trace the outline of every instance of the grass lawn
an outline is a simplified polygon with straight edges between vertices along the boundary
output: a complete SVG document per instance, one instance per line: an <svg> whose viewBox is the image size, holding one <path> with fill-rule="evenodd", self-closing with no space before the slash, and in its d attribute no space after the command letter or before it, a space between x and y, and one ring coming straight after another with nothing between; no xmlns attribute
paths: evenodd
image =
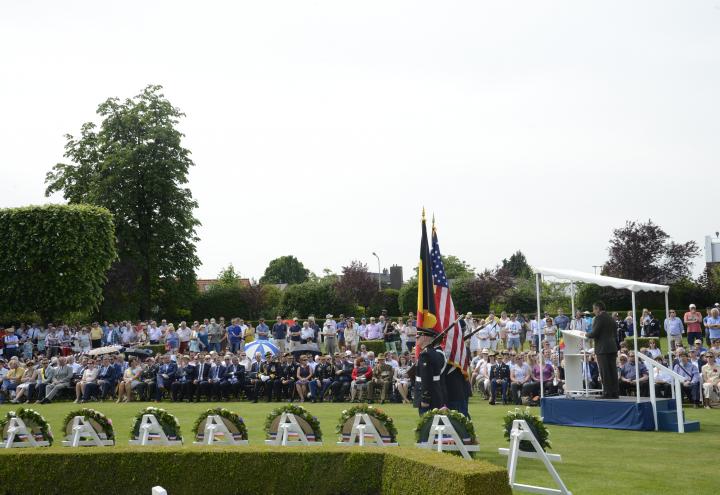
<svg viewBox="0 0 720 495"><path fill-rule="evenodd" d="M686 409L687 419L701 421L701 432L681 435L667 432L633 432L598 429L549 426L552 452L562 455L564 462L556 465L559 473L570 490L577 494L620 494L624 493L653 494L714 493L718 487L713 477L688 468L688 460L697 458L700 452L720 452L720 415L717 410ZM498 465L505 465L506 458L497 455L497 448L507 446L502 430L502 417L509 410L508 406L490 406L475 396L471 403L471 412L481 449L479 458ZM112 402L88 404L113 420L118 443L117 449L127 444L132 415L150 403L116 404ZM221 404L243 416L248 427L251 445L261 445L265 439L263 429L265 416L276 404L237 402ZM382 406L394 420L399 432L400 445L412 445L415 441L413 432L418 416L416 410L404 405L392 404ZM336 442L335 427L341 412L348 404L317 404L305 403L306 408L319 418L326 444ZM160 405L178 417L186 443L183 449L191 448L190 429L198 414L216 403L173 404L165 402ZM65 402L32 407L41 412L49 422L58 442L51 449L56 450L68 449L59 445L59 434L64 416L79 405ZM538 484L550 487L554 484L540 461L520 459L518 482ZM16 406L2 405L0 409L2 415ZM0 449L3 455L11 453L10 449Z"/></svg>

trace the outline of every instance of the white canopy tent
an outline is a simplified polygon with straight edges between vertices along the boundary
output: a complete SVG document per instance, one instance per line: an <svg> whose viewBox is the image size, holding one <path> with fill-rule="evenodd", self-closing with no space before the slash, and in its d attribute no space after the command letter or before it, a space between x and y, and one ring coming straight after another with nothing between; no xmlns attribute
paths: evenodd
<svg viewBox="0 0 720 495"><path fill-rule="evenodd" d="M636 305L635 296L636 292L663 292L665 295L666 317L669 313L669 303L668 298L669 286L635 281L586 273L573 270L566 270L538 267L533 269L536 276L537 314L538 327L540 325L541 305L541 280L543 276L571 282L571 288L572 315L575 315L575 282L584 282L617 289L623 289L631 291L632 301L633 327L633 336L635 351L635 362L636 376L639 377L639 366L637 338L639 330L636 317ZM640 403L640 384L637 380L636 387L636 400ZM669 361L672 362L670 339L668 334L668 349ZM541 375L541 398L543 395L543 379ZM542 375L543 365L540 369Z"/></svg>

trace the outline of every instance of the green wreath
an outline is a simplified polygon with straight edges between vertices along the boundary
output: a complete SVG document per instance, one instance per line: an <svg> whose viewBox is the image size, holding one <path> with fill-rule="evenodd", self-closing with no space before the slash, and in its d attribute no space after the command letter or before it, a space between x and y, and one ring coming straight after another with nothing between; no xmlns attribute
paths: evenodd
<svg viewBox="0 0 720 495"><path fill-rule="evenodd" d="M305 420L311 428L315 437L315 441L321 441L322 437L319 420L314 416L313 416L304 408L300 406L292 404L288 404L275 409L270 412L266 418L265 425L265 429L268 439L271 439L271 428L274 420L285 412L290 413Z"/></svg>
<svg viewBox="0 0 720 495"><path fill-rule="evenodd" d="M112 421L103 414L96 410L88 408L81 408L81 409L70 411L66 416L63 423L63 430L66 435L71 435L72 423L75 416L82 416L86 421L91 420L98 424L102 429L101 433L105 436L104 440L114 440L115 439Z"/></svg>
<svg viewBox="0 0 720 495"><path fill-rule="evenodd" d="M543 451L552 447L549 441L549 432L543 422L542 419L532 414L528 407L523 411L516 407L513 411L509 411L504 418L504 436L509 442L511 439L510 435L514 420L525 420L538 442ZM534 448L529 440L522 440L520 443L520 450L533 452Z"/></svg>
<svg viewBox="0 0 720 495"><path fill-rule="evenodd" d="M198 438L199 433L204 435L204 431L200 431L200 426L207 417L211 415L217 415L229 421L238 431L239 438L233 438L236 440L248 440L248 431L243 419L237 414L227 409L218 407L207 410L200 415L195 422L192 429L193 435L197 441L202 440ZM236 437L234 433L232 437Z"/></svg>
<svg viewBox="0 0 720 495"><path fill-rule="evenodd" d="M477 441L473 423L465 416L457 411L444 408L439 409L435 408L425 413L418 422L415 431L416 443L427 443L430 437L430 429L435 415L444 415L448 417L453 426L465 445L476 445ZM460 455L457 451L447 451L453 454ZM477 452L471 452L470 455L475 456Z"/></svg>
<svg viewBox="0 0 720 495"><path fill-rule="evenodd" d="M176 417L166 411L166 410L154 407L148 407L138 412L134 418L130 436L131 440L138 440L140 437L140 425L144 414L153 414L162 428L169 441L182 441L182 437L179 423Z"/></svg>
<svg viewBox="0 0 720 495"><path fill-rule="evenodd" d="M0 419L0 432L2 432L2 438L4 442L8 439L6 428L11 418L17 418L21 419L34 437L36 441L47 441L51 446L54 439L49 425L42 415L33 409L21 408L16 411L8 411L4 418Z"/></svg>
<svg viewBox="0 0 720 495"><path fill-rule="evenodd" d="M361 404L342 411L338 425L336 426L336 430L342 441L342 430L347 421L354 419L356 414L366 414L378 420L387 430L390 436L389 443L395 443L397 440L397 429L394 424L393 419L388 416L382 409L365 404Z"/></svg>

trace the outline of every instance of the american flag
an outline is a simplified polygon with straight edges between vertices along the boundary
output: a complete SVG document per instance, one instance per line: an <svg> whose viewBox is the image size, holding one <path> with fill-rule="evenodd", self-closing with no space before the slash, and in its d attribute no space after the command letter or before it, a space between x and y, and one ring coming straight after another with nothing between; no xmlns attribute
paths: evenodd
<svg viewBox="0 0 720 495"><path fill-rule="evenodd" d="M432 246L430 251L432 275L435 292L435 300L437 311L438 323L437 327L442 331L458 318L453 303L447 278L441 256L436 230L433 224L432 235ZM458 323L446 335L444 347L449 363L461 370L466 376L469 363L465 344L463 340L463 331Z"/></svg>

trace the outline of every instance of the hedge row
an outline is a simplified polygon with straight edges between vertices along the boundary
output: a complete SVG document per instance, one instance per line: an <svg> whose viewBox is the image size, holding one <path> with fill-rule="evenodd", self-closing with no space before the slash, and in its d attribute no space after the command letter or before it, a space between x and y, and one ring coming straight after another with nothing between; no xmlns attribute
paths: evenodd
<svg viewBox="0 0 720 495"><path fill-rule="evenodd" d="M208 493L236 494L245 493L266 493L296 495L312 489L312 495L402 493L407 494L454 493L458 495L483 494L511 494L506 469L483 461L466 461L458 457L416 449L398 448L372 448L360 449L333 447L298 447L284 448L259 446L250 448L204 447L183 450L170 448L70 449L61 452L55 451L12 449L12 461L0 462L0 477L4 493L13 495L45 494L150 493L152 487L160 485L173 495Z"/></svg>

